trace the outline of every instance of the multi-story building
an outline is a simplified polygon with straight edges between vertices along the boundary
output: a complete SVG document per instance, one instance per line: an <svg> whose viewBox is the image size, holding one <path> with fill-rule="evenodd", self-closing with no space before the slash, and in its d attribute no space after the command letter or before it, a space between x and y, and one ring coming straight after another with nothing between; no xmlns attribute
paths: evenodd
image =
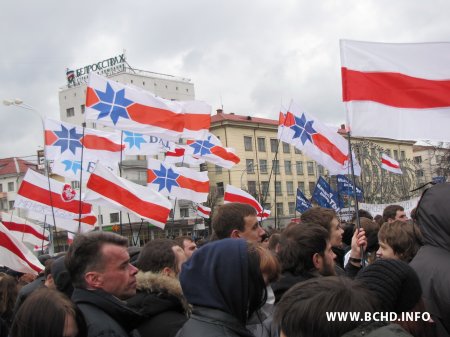
<svg viewBox="0 0 450 337"><path fill-rule="evenodd" d="M271 211L271 217L265 221L267 226L283 226L296 216L295 205L297 187L308 197L311 197L319 176L325 176L333 185L333 182L326 169L289 144L277 141L278 121L270 119L225 113L219 108L216 115L212 116L211 127L211 132L221 140L224 146L233 148L242 161L230 170L226 170L214 165L208 164L208 168L211 186L215 186L219 204L223 202L224 187L229 184L247 191L253 195ZM400 160L413 158L412 146L414 142L399 141L387 139L369 138L371 139L355 138L352 143L358 144L356 153L361 162L372 161L380 156L380 152L385 152L389 155ZM373 180L374 171L364 177L364 172L361 180Z"/></svg>
<svg viewBox="0 0 450 337"><path fill-rule="evenodd" d="M84 115L88 72L94 71L120 83L131 85L148 91L164 99L177 100L195 100L194 85L190 79L131 68L126 61L123 54L116 57L98 62L73 71L67 70L68 83L59 89L60 116L61 120L72 124L81 125L85 120ZM128 216L112 209L96 208L99 220L98 225L105 229L113 228L118 231L119 224L123 224L120 229L121 232L129 227L128 222L132 223L135 243L137 239L136 235L149 237L185 234L192 234L194 230L204 228L202 219L196 216L191 202L179 200L175 203L174 219L169 218L165 233L156 228L146 231L140 225L141 221L132 215L129 222ZM146 156L127 156L122 163L122 177L143 185L146 185ZM86 127L98 129L109 129L94 122L90 121L86 123ZM72 182L74 188L79 188L79 182ZM144 223L144 228L149 227Z"/></svg>
<svg viewBox="0 0 450 337"><path fill-rule="evenodd" d="M37 165L22 159L15 157L0 159L0 211L15 211L18 216L26 216L26 210L20 209L14 210L14 203L21 183L26 172L30 167L36 171Z"/></svg>
<svg viewBox="0 0 450 337"><path fill-rule="evenodd" d="M413 149L414 162L417 166L416 174L418 181L422 184L433 181L433 177L435 179L441 177L447 181L450 179L450 149L446 147L417 145Z"/></svg>

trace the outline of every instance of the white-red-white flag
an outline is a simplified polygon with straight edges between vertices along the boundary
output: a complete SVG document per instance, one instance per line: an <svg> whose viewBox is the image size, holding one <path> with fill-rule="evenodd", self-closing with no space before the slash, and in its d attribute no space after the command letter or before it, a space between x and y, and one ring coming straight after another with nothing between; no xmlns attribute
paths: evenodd
<svg viewBox="0 0 450 337"><path fill-rule="evenodd" d="M263 208L259 202L250 194L242 190L231 185L227 185L225 189L224 198L224 203L228 203L235 202L248 204L255 208L257 212L257 216L259 220L267 219L270 215L271 211Z"/></svg>
<svg viewBox="0 0 450 337"><path fill-rule="evenodd" d="M200 204L195 205L197 206L197 214L202 217L208 219L210 218L211 208L208 207Z"/></svg>
<svg viewBox="0 0 450 337"><path fill-rule="evenodd" d="M164 228L172 206L171 202L165 197L159 193L147 187L132 182L117 176L99 163L91 175L87 183L87 189L85 197L85 201L91 201L92 203L132 213L141 218L149 220L150 223L160 228Z"/></svg>
<svg viewBox="0 0 450 337"><path fill-rule="evenodd" d="M67 244L70 245L72 244L75 236L76 235L68 231L67 234Z"/></svg>
<svg viewBox="0 0 450 337"><path fill-rule="evenodd" d="M283 122L283 126L279 130L278 134L281 140L285 142L293 145L307 156L328 169L331 175L344 174L349 174L351 171L348 141L343 138L336 130L324 124L310 113L305 111L298 105L292 102L284 118L280 115L279 122ZM353 163L355 175L360 175L361 169L353 153Z"/></svg>
<svg viewBox="0 0 450 337"><path fill-rule="evenodd" d="M170 148L165 154L164 162L169 164L173 164L180 163L192 165L199 165L205 162L205 160L193 155L188 151L186 151L187 145L182 145L170 142Z"/></svg>
<svg viewBox="0 0 450 337"><path fill-rule="evenodd" d="M0 222L0 263L9 268L18 272L34 274L36 275L45 268L44 267L37 258L23 243L16 239L6 227Z"/></svg>
<svg viewBox="0 0 450 337"><path fill-rule="evenodd" d="M223 147L221 141L214 135L209 132L206 138L197 140L188 140L186 150L187 153L199 158L207 161L216 165L227 169L231 169L232 167L240 162L240 158L236 155L234 149L228 148Z"/></svg>
<svg viewBox="0 0 450 337"><path fill-rule="evenodd" d="M396 174L403 174L402 169L401 171L400 165L397 161L383 153L381 159L381 168Z"/></svg>
<svg viewBox="0 0 450 337"><path fill-rule="evenodd" d="M80 213L83 216L92 215L92 205L82 201L80 204L78 192L69 185L47 177L30 169L28 169L20 186L15 200L14 207L28 209L38 213L49 215L66 219L71 219L78 218ZM50 190L49 188L50 181Z"/></svg>
<svg viewBox="0 0 450 337"><path fill-rule="evenodd" d="M373 137L381 137L408 140L427 140L450 141L450 134L447 129L450 124L450 65L449 61L450 49L450 43L379 43L344 40L340 41L341 52L343 99L347 106L348 120L352 134L356 136Z"/></svg>
<svg viewBox="0 0 450 337"><path fill-rule="evenodd" d="M59 218L55 217L55 222L53 221L53 217L50 215L46 215L30 211L32 212L27 213L29 218L37 220L46 224L46 225L54 227L56 222L56 227L60 229L76 233L83 233L91 231L95 229L95 225L97 222L97 217L92 213L88 215L83 215L80 220L77 216L72 219L67 219Z"/></svg>
<svg viewBox="0 0 450 337"><path fill-rule="evenodd" d="M49 231L41 227L40 226L20 217L10 214L4 212L0 212L0 220L6 228L8 228L13 236L17 239L22 242L26 242L33 245L48 244L49 236Z"/></svg>
<svg viewBox="0 0 450 337"><path fill-rule="evenodd" d="M125 130L143 134L152 135L176 142L180 138L202 138L210 127L211 115L211 106L201 101L177 101L167 100L156 96L149 92L114 81L91 72L86 97L86 119L121 130Z"/></svg>
<svg viewBox="0 0 450 337"><path fill-rule="evenodd" d="M147 184L148 186L164 195L181 199L190 200L199 203L206 201L209 191L209 180L207 172L200 172L184 167L177 167L148 157Z"/></svg>

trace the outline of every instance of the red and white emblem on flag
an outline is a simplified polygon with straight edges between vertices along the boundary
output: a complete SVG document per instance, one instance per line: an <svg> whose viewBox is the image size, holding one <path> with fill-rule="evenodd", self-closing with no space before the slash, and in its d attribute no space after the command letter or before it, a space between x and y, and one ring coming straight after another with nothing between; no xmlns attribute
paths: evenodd
<svg viewBox="0 0 450 337"><path fill-rule="evenodd" d="M63 201L68 202L72 201L75 197L76 196L76 192L69 184L65 184L63 187L61 195L61 199L62 197Z"/></svg>

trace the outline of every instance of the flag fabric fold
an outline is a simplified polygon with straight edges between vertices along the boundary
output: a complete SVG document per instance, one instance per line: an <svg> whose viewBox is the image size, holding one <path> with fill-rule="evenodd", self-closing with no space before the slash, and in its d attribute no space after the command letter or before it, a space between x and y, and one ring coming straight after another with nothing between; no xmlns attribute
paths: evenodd
<svg viewBox="0 0 450 337"><path fill-rule="evenodd" d="M304 111L295 103L291 103L289 110L284 117L279 119L284 123L278 133L281 140L294 146L306 155L329 170L331 175L342 174L348 174L351 170L349 157L348 142L333 129L323 124L311 114ZM361 174L361 168L353 154L354 171L356 176Z"/></svg>
<svg viewBox="0 0 450 337"><path fill-rule="evenodd" d="M383 153L381 159L381 168L396 174L403 174L402 169L401 171L400 165L397 161Z"/></svg>
<svg viewBox="0 0 450 337"><path fill-rule="evenodd" d="M151 189L155 190L164 195L181 199L190 200L199 203L206 202L209 191L209 180L207 172L200 172L184 167L177 167L148 157L147 176L147 184Z"/></svg>
<svg viewBox="0 0 450 337"><path fill-rule="evenodd" d="M200 204L197 204L196 207L197 214L202 217L206 219L208 219L210 218L211 208L208 207Z"/></svg>
<svg viewBox="0 0 450 337"><path fill-rule="evenodd" d="M0 212L0 220L3 224L11 233L16 239L22 242L26 242L32 245L40 245L43 243L44 245L48 244L49 236L49 232L40 226L22 218L14 215L3 212Z"/></svg>
<svg viewBox="0 0 450 337"><path fill-rule="evenodd" d="M238 188L231 185L227 185L225 189L224 198L224 203L229 203L233 202L244 203L250 205L256 209L258 219L261 221L268 218L271 213L271 211L263 208L259 202L250 194Z"/></svg>
<svg viewBox="0 0 450 337"><path fill-rule="evenodd" d="M85 200L90 201L95 204L110 207L119 210L132 213L141 218L146 219L152 224L163 229L172 207L172 205L169 200L159 193L144 186L132 182L117 176L98 162L95 169L91 175L87 183L87 188Z"/></svg>
<svg viewBox="0 0 450 337"><path fill-rule="evenodd" d="M450 134L447 127L450 123L450 69L448 56L450 52L450 43L446 42L438 43L380 43L345 40L340 40L340 46L341 52L343 101L346 102L348 122L353 136L380 137L407 140L427 140L450 141Z"/></svg>
<svg viewBox="0 0 450 337"><path fill-rule="evenodd" d="M302 213L312 207L312 205L311 203L305 196L301 191L300 189L297 189L296 204L296 210L300 213Z"/></svg>
<svg viewBox="0 0 450 337"><path fill-rule="evenodd" d="M210 133L208 133L205 139L197 140L188 140L187 143L188 147L186 152L193 155L195 157L206 160L206 161L224 168L229 169L240 162L240 158L236 155L234 149L228 148L223 147L221 141L217 137Z"/></svg>
<svg viewBox="0 0 450 337"><path fill-rule="evenodd" d="M47 177L30 169L28 169L20 186L15 200L14 207L29 209L37 213L53 216L61 218L70 219L79 218L80 211L82 216L92 215L92 205L82 201L80 204L78 192L72 188L69 184L63 183ZM49 187L49 180L50 182L50 190Z"/></svg>
<svg viewBox="0 0 450 337"><path fill-rule="evenodd" d="M211 107L206 103L199 101L175 101L163 99L143 90L113 81L94 73L90 73L89 82L86 95L86 119L101 124L118 129L160 137L167 140L176 141L180 138L202 138L210 127L211 115Z"/></svg>
<svg viewBox="0 0 450 337"><path fill-rule="evenodd" d="M57 228L75 233L83 233L88 232L94 230L97 222L97 217L93 213L86 215L82 215L80 222L78 216L71 219L56 218L54 223L52 215L46 215L30 211L28 214L29 218L42 222L49 226L55 227L55 221Z"/></svg>
<svg viewBox="0 0 450 337"><path fill-rule="evenodd" d="M21 242L14 237L8 229L0 222L0 258L1 264L17 272L28 273L36 275L45 268L44 267L33 253Z"/></svg>

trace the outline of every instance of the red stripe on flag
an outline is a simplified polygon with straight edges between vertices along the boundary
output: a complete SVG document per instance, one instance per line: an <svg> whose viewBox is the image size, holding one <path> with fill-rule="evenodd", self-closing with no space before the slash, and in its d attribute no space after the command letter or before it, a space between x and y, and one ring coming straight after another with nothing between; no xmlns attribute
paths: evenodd
<svg viewBox="0 0 450 337"><path fill-rule="evenodd" d="M190 130L196 131L208 129L210 128L211 118L212 117L208 114L200 114L186 113L184 114L185 118L185 123L184 128Z"/></svg>
<svg viewBox="0 0 450 337"><path fill-rule="evenodd" d="M54 133L54 132L49 130L45 130L45 145L49 146L55 143L58 138Z"/></svg>
<svg viewBox="0 0 450 337"><path fill-rule="evenodd" d="M99 100L98 96L95 91L95 90L90 87L88 87L86 93L86 107L90 107L94 105L99 102Z"/></svg>
<svg viewBox="0 0 450 337"><path fill-rule="evenodd" d="M16 231L28 234L30 234L36 237L41 240L44 240L48 241L48 237L45 236L41 233L37 231L33 228L32 227L25 224L13 222L5 222L3 219L2 222L5 226L7 228L11 231Z"/></svg>
<svg viewBox="0 0 450 337"><path fill-rule="evenodd" d="M74 221L80 221L82 223L89 225L94 226L97 221L97 220L96 216L85 216L87 217L83 217L80 219L74 219Z"/></svg>
<svg viewBox="0 0 450 337"><path fill-rule="evenodd" d="M40 203L44 204L48 206L57 208L73 213L78 214L80 210L80 202L77 200L73 200L69 202L63 201L61 195L30 183L24 180L21 185L19 189L18 194L24 197ZM92 205L82 202L81 214L89 214L92 210Z"/></svg>
<svg viewBox="0 0 450 337"><path fill-rule="evenodd" d="M312 137L314 145L318 147L321 151L327 154L337 162L343 165L348 158L345 154L341 152L339 148L337 147L332 143L326 137L321 134L316 133L312 135Z"/></svg>
<svg viewBox="0 0 450 337"><path fill-rule="evenodd" d="M382 164L383 164L392 168L399 169L400 167L399 165L395 165L395 164L383 158L382 159Z"/></svg>
<svg viewBox="0 0 450 337"><path fill-rule="evenodd" d="M0 238L1 246L7 249L14 254L24 261L34 270L38 273L42 270L40 267L36 266L28 260L22 252L9 237L5 233L0 231Z"/></svg>
<svg viewBox="0 0 450 337"><path fill-rule="evenodd" d="M119 152L125 148L125 145L123 145L117 144L110 140L106 138L93 135L86 135L80 139L80 142L86 147L84 148L95 150L101 150L113 152Z"/></svg>
<svg viewBox="0 0 450 337"><path fill-rule="evenodd" d="M257 211L257 212L261 212L263 210L262 209L259 203L255 201L250 199L236 194L232 194L228 192L225 192L224 196L224 200L228 201L229 202L235 202L248 204L254 207Z"/></svg>
<svg viewBox="0 0 450 337"><path fill-rule="evenodd" d="M185 120L184 115L180 113L176 113L163 109L147 106L142 105L138 103L135 103L127 108L130 118L134 121L142 124L154 126L178 132L182 132L185 124Z"/></svg>
<svg viewBox="0 0 450 337"><path fill-rule="evenodd" d="M211 148L211 153L225 160L230 161L236 163L236 164L240 162L240 158L231 152L226 151L226 149L219 146L215 146Z"/></svg>
<svg viewBox="0 0 450 337"><path fill-rule="evenodd" d="M154 203L140 199L137 196L126 189L119 186L110 181L99 176L94 173L90 177L87 184L88 188L105 197L112 200L137 213L144 217L152 219L161 223L166 223L170 210L164 207Z"/></svg>
<svg viewBox="0 0 450 337"><path fill-rule="evenodd" d="M192 190L196 192L203 193L209 193L209 181L203 182L185 177L180 175L176 180L180 187Z"/></svg>
<svg viewBox="0 0 450 337"><path fill-rule="evenodd" d="M450 107L450 80L431 80L413 77L398 73L386 72L363 72L352 70L342 67L343 101L372 101L391 106L401 108L413 108L420 109L446 107Z"/></svg>

